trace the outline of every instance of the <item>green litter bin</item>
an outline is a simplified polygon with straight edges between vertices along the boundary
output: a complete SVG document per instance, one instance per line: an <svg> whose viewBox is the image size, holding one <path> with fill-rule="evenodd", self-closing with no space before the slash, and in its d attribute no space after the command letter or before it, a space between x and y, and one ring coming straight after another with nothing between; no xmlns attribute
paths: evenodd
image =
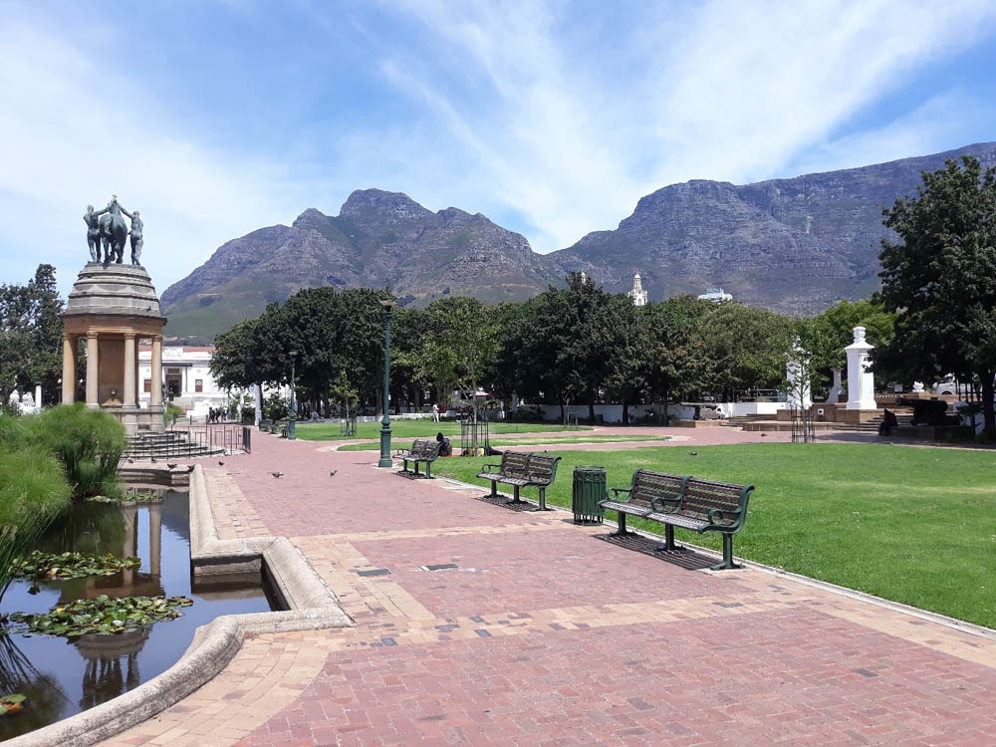
<svg viewBox="0 0 996 747"><path fill-rule="evenodd" d="M572 509L575 523L602 523L604 511L599 507L599 502L606 498L606 475L604 467L590 466L579 466L574 469L573 478Z"/></svg>

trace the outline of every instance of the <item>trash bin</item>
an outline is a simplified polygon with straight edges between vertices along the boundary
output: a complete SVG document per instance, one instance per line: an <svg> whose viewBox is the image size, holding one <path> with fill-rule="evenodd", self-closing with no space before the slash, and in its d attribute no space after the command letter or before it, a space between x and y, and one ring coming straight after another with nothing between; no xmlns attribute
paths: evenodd
<svg viewBox="0 0 996 747"><path fill-rule="evenodd" d="M602 523L604 513L598 503L606 498L606 475L604 467L590 466L579 466L574 469L573 478L572 509L575 523Z"/></svg>

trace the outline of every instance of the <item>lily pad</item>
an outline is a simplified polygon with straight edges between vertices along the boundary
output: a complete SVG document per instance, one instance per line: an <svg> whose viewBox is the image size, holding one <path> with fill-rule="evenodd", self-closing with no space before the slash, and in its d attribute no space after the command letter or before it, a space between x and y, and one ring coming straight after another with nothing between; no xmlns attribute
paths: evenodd
<svg viewBox="0 0 996 747"><path fill-rule="evenodd" d="M102 576L111 575L123 569L135 569L141 567L141 560L136 557L119 558L111 554L101 555L93 555L75 552L47 553L36 550L26 557L15 561L15 576L49 580L83 578L89 576Z"/></svg>
<svg viewBox="0 0 996 747"><path fill-rule="evenodd" d="M77 600L54 608L47 614L14 613L10 616L12 620L26 624L29 631L73 638L88 634L116 634L150 625L156 622L173 619L182 616L180 608L192 605L194 601L184 596L162 597L125 597L114 599L102 594L94 599Z"/></svg>

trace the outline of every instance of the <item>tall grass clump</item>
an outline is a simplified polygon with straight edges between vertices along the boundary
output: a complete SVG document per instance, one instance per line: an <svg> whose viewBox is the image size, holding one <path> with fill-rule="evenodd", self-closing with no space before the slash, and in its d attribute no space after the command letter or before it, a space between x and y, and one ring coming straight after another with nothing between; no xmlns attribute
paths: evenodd
<svg viewBox="0 0 996 747"><path fill-rule="evenodd" d="M54 457L38 447L20 445L19 450L10 450L16 439L5 440L2 436L10 432L0 431L0 602L11 582L14 559L32 550L42 533L54 518L69 507L71 496L71 489L60 464Z"/></svg>
<svg viewBox="0 0 996 747"><path fill-rule="evenodd" d="M48 409L39 415L23 418L23 427L26 441L33 446L39 447L53 455L62 463L74 497L80 499L95 495L116 495L122 491L117 478L117 468L127 443L124 427L113 416L95 409L87 408L82 402Z"/></svg>

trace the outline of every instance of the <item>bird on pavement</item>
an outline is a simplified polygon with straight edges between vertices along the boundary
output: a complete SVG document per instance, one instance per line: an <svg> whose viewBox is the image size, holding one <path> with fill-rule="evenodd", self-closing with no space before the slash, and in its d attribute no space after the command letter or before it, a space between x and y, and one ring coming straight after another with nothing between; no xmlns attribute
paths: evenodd
<svg viewBox="0 0 996 747"><path fill-rule="evenodd" d="M276 478L279 478L285 474L279 471L275 471L270 473Z"/></svg>
<svg viewBox="0 0 996 747"><path fill-rule="evenodd" d="M154 463L155 463L158 461L156 457L154 456L151 457L151 462Z"/></svg>
<svg viewBox="0 0 996 747"><path fill-rule="evenodd" d="M188 473L192 473L192 472L195 468L196 465L190 464L192 465L188 465L187 470Z"/></svg>
<svg viewBox="0 0 996 747"><path fill-rule="evenodd" d="M224 461L219 460L218 463L219 466L223 466L224 465Z"/></svg>
<svg viewBox="0 0 996 747"><path fill-rule="evenodd" d="M130 457L128 457L127 460L128 463L134 463L134 459Z"/></svg>
<svg viewBox="0 0 996 747"><path fill-rule="evenodd" d="M330 477L334 477L337 473L337 470L334 470L330 471Z"/></svg>
<svg viewBox="0 0 996 747"><path fill-rule="evenodd" d="M172 470L173 469L174 469L179 465L176 463L167 463L167 467Z"/></svg>

